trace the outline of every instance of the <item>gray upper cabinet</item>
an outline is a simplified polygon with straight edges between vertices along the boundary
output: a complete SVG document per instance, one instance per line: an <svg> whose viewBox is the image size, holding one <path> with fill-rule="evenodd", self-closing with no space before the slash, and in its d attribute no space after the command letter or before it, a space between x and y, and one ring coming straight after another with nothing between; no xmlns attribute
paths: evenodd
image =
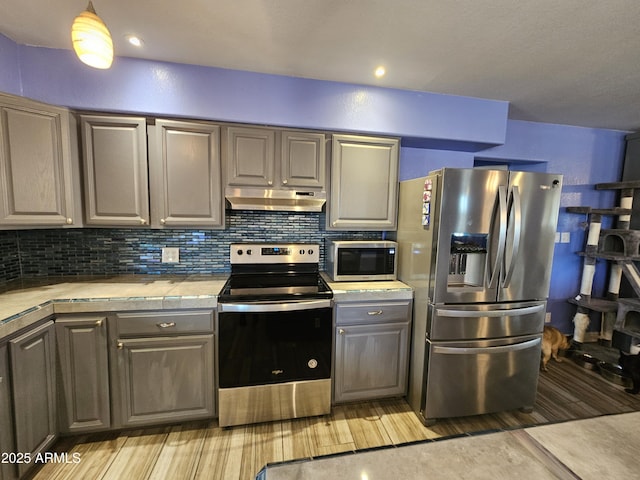
<svg viewBox="0 0 640 480"><path fill-rule="evenodd" d="M230 186L253 186L270 187L274 186L275 170L275 144L276 134L274 130L261 128L237 127L229 127L226 129L227 139L226 184Z"/></svg>
<svg viewBox="0 0 640 480"><path fill-rule="evenodd" d="M68 110L23 98L0 94L0 228L44 226L44 227L77 226L82 225L79 180L77 164L78 156L74 118Z"/></svg>
<svg viewBox="0 0 640 480"><path fill-rule="evenodd" d="M102 226L145 226L150 224L147 161L146 119L137 117L95 116L83 115L81 121L84 172L86 224Z"/></svg>
<svg viewBox="0 0 640 480"><path fill-rule="evenodd" d="M190 226L197 226L213 228L224 227L224 205L222 197L222 180L220 156L220 127L212 124L163 120L157 120L155 126L149 126L149 163L151 195L151 215L153 227Z"/></svg>
<svg viewBox="0 0 640 480"><path fill-rule="evenodd" d="M331 184L328 202L327 229L365 230L394 230L398 227L396 215L397 209L399 139L369 137L350 135L332 135Z"/></svg>
<svg viewBox="0 0 640 480"><path fill-rule="evenodd" d="M15 430L15 452L30 453L32 462L38 454L47 450L54 443L57 433L57 416L54 323L50 321L10 341L10 356L12 369L13 398ZM21 477L33 463L20 463L17 468Z"/></svg>
<svg viewBox="0 0 640 480"><path fill-rule="evenodd" d="M7 346L5 345L0 345L0 453L4 453L15 452L14 445L10 381L10 375ZM0 464L0 480L13 480L16 476L15 463L1 461Z"/></svg>
<svg viewBox="0 0 640 480"><path fill-rule="evenodd" d="M106 317L98 315L85 315L76 316L72 315L59 315L55 321L57 349L59 364L58 373L60 398L59 413L61 433L73 433L103 430L110 428L110 403L107 325Z"/></svg>
<svg viewBox="0 0 640 480"><path fill-rule="evenodd" d="M325 189L326 164L326 142L325 135L316 133L292 131L281 131L281 145L281 172L280 176L282 185L292 187Z"/></svg>
<svg viewBox="0 0 640 480"><path fill-rule="evenodd" d="M297 188L320 190L325 189L326 156L325 135L320 133L252 127L226 127L226 185L232 187Z"/></svg>

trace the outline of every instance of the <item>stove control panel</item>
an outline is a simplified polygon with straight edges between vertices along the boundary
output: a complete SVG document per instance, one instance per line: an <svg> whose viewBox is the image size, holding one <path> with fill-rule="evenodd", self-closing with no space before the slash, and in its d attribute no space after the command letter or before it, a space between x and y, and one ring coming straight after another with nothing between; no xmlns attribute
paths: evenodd
<svg viewBox="0 0 640 480"><path fill-rule="evenodd" d="M231 264L264 264L287 263L319 263L319 244L277 244L243 243L241 244L231 244L230 251L230 260Z"/></svg>

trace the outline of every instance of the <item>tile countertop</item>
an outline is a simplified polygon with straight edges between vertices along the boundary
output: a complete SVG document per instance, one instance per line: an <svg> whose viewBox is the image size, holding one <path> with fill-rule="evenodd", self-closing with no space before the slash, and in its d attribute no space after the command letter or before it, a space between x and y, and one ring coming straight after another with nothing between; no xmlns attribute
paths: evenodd
<svg viewBox="0 0 640 480"><path fill-rule="evenodd" d="M374 281L352 282L333 282L326 273L321 273L322 277L327 283L333 292L334 300L339 302L356 301L398 300L409 299L413 299L413 290L410 286L399 281Z"/></svg>
<svg viewBox="0 0 640 480"><path fill-rule="evenodd" d="M404 446L382 448L358 453L269 465L258 474L258 480L297 480L301 479L328 480L366 479L371 480L394 478L406 480L436 478L444 480L466 478L494 480L517 478L521 480L562 479L577 479L600 480L604 478L629 479L638 477L638 452L640 448L640 412L633 412L521 429L423 442Z"/></svg>
<svg viewBox="0 0 640 480"><path fill-rule="evenodd" d="M56 313L103 312L129 310L150 310L178 308L216 308L218 294L228 277L225 273L220 275L169 276L147 275L40 278L13 282L0 295L0 339ZM333 291L335 301L361 301L393 299L412 299L412 288L399 281L377 282L333 282L323 273L325 279Z"/></svg>
<svg viewBox="0 0 640 480"><path fill-rule="evenodd" d="M160 276L130 275L132 276L92 277L69 277L25 280L13 283L0 296L0 338L7 336L44 318L55 313L72 313L181 308L215 308L217 304L217 295L226 281L228 275L196 276Z"/></svg>

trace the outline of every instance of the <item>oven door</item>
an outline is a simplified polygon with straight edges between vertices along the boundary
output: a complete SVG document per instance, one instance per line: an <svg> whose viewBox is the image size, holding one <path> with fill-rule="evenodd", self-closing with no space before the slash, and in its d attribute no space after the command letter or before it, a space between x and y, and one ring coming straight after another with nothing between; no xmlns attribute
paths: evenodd
<svg viewBox="0 0 640 480"><path fill-rule="evenodd" d="M325 414L330 412L331 387L332 313L331 300L316 300L287 302L219 303L218 330L219 410L219 424L225 426Z"/></svg>

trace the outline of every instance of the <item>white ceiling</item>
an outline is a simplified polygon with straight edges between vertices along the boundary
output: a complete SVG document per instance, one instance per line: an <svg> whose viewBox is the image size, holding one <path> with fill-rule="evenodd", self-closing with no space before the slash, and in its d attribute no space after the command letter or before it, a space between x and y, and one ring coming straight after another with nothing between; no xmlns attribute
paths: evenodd
<svg viewBox="0 0 640 480"><path fill-rule="evenodd" d="M385 0L93 0L94 7L113 35L116 55L344 82L503 100L511 103L510 118L524 120L635 131L640 129L640 0ZM88 6L86 0L0 0L0 32L20 44L71 49L70 28L73 18ZM126 43L125 34L136 33L144 39L144 47L138 50ZM374 79L372 72L381 63L389 71L382 80Z"/></svg>

